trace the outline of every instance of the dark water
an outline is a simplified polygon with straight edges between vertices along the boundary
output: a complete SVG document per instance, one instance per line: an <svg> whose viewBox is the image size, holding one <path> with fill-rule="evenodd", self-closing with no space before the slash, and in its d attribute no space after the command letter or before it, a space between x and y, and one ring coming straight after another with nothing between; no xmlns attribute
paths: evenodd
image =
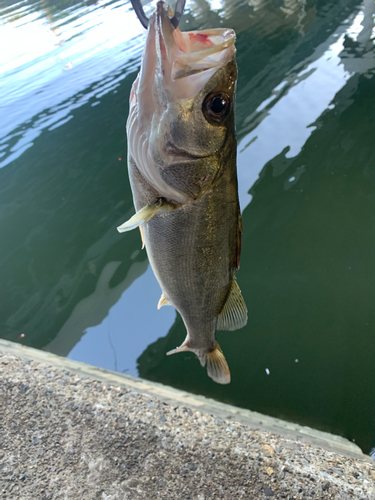
<svg viewBox="0 0 375 500"><path fill-rule="evenodd" d="M193 354L166 357L164 353L182 342L186 331L173 308L155 309L161 292L140 246L139 231L119 235L115 228L134 212L127 175L125 128L130 88L138 70L145 36L127 1L0 1L0 10L0 67L0 337L94 364L158 381L272 415L340 434L356 442L367 454L375 445L375 114L374 1L278 0L189 0L181 29L227 26L237 31L239 77L237 111L239 185L244 227L242 262L238 280L249 309L249 323L242 331L217 334L233 374L230 386L217 386L206 375Z"/></svg>

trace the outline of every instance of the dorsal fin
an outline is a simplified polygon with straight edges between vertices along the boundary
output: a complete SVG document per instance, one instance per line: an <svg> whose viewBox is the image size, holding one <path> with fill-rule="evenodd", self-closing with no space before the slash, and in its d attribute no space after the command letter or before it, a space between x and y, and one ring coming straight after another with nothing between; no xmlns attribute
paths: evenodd
<svg viewBox="0 0 375 500"><path fill-rule="evenodd" d="M158 303L157 309L159 310L161 307L166 306L172 306L171 302L165 297L164 292L163 292Z"/></svg>
<svg viewBox="0 0 375 500"><path fill-rule="evenodd" d="M217 318L216 330L223 330L232 331L244 327L247 322L247 308L236 280L235 276L234 276L231 290L222 310Z"/></svg>
<svg viewBox="0 0 375 500"><path fill-rule="evenodd" d="M236 258L236 265L237 271L240 267L240 259L242 240L242 231L243 233L242 224L242 219L241 214L239 211L238 218L238 226L237 239Z"/></svg>

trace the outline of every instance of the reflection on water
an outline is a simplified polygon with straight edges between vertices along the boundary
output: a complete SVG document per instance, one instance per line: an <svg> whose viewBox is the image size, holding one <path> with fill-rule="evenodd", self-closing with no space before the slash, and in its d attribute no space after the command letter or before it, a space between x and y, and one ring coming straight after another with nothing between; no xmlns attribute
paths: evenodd
<svg viewBox="0 0 375 500"><path fill-rule="evenodd" d="M111 313L111 308L113 304L118 304L125 291L130 287L137 277L147 269L148 265L147 261L135 261L130 267L124 280L115 286L110 287L110 283L121 262L110 262L103 268L97 282L93 293L79 302L75 307L73 311L56 336L45 348L47 350L63 356L68 356L86 330L98 325L102 326ZM98 352L103 352L100 348ZM120 323L124 324L125 320Z"/></svg>
<svg viewBox="0 0 375 500"><path fill-rule="evenodd" d="M337 93L354 73L366 73L375 67L375 61L371 52L367 53L368 57L358 59L345 50L345 42L352 39L359 46L358 36L364 30L362 41L363 46L371 38L373 5L372 0L367 0L362 9L351 15L325 40L315 48L314 52L286 73L283 80L272 90L270 95L248 116L244 119L242 131L251 127L251 132L240 141L238 149L239 189L241 207L245 207L251 200L249 189L257 179L265 164L283 151L288 159L297 156L312 132L316 129L315 122L323 112L334 108L333 99ZM298 181L299 176L293 176L292 182ZM365 31L363 24L365 18L367 25Z"/></svg>
<svg viewBox="0 0 375 500"><path fill-rule="evenodd" d="M0 52L1 83L0 154L0 336L105 367L160 381L249 408L329 430L354 440L368 452L375 445L374 394L374 311L375 185L374 120L374 2L347 0L338 3L298 0L189 0L181 29L227 26L236 29L239 72L237 111L239 190L244 224L243 250L239 282L249 309L249 326L235 333L218 333L234 379L228 388L213 384L190 353L168 358L164 353L182 342L186 331L173 308L155 309L161 293L146 260L137 231L121 235L114 229L134 212L126 170L125 124L130 88L138 70L145 36L128 1L77 1L71 0L13 3L9 0L0 4L0 42L6 40L9 50ZM156 3L146 2L146 11Z"/></svg>
<svg viewBox="0 0 375 500"><path fill-rule="evenodd" d="M2 114L0 150L6 157L2 162L3 167L10 163L30 147L43 130L51 130L66 123L73 118L73 111L89 102L93 106L98 104L102 96L116 89L127 75L136 70L143 46L142 26L133 22L133 14L126 2L97 2L97 4L88 7L83 4L74 9L68 9L62 17L52 15L48 4L42 3L40 7L45 6L44 12L36 12L31 5L27 11L25 6L11 17L3 16L9 21L2 24L0 38L7 47L7 51L1 51L0 64L6 77L1 87L2 103ZM113 73L121 66L120 74Z"/></svg>
<svg viewBox="0 0 375 500"><path fill-rule="evenodd" d="M133 265L124 281L116 287L112 288L108 286L113 271L120 263L110 263L104 269L94 294L83 300L78 304L70 317L53 341L45 347L46 350L106 368L128 373L127 374L138 376L136 361L149 344L169 330L175 319L176 313L173 308L166 308L158 313L155 303L147 316L144 313L144 302L153 304L155 296L160 294L159 286L150 268L129 288L133 277L137 277L146 270L148 264L144 261ZM76 342L85 333L81 340ZM101 312L105 313L104 319ZM140 336L139 331L144 332ZM120 294L125 289L125 293Z"/></svg>

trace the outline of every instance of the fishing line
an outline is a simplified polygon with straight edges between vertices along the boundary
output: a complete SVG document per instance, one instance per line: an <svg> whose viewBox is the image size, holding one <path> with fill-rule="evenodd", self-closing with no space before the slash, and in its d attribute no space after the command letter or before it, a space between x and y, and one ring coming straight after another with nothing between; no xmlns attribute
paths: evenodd
<svg viewBox="0 0 375 500"><path fill-rule="evenodd" d="M144 12L141 0L131 0L132 5L136 13L139 20L144 28L147 29L149 20ZM186 1L187 0L177 0L175 8L174 15L171 19L171 22L175 29L177 28L182 17Z"/></svg>

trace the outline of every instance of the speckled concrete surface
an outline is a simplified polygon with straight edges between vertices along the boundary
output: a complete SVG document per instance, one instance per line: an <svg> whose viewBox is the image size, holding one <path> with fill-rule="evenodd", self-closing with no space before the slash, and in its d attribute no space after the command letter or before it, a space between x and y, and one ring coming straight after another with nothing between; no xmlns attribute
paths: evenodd
<svg viewBox="0 0 375 500"><path fill-rule="evenodd" d="M10 500L39 499L121 500L156 499L261 499L265 498L310 499L352 499L375 500L375 467L372 461L351 458L222 419L190 408L165 404L158 398L139 393L124 386L111 386L57 367L0 352L0 490L2 497Z"/></svg>

